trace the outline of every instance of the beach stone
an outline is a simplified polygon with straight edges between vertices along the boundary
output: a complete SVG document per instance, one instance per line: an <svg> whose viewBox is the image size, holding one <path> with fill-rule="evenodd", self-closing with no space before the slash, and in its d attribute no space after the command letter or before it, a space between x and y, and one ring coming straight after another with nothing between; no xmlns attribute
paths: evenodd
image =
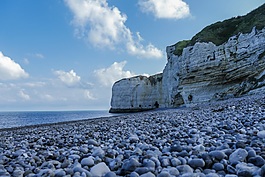
<svg viewBox="0 0 265 177"><path fill-rule="evenodd" d="M153 173L150 172L140 175L140 177L155 177L155 175Z"/></svg>
<svg viewBox="0 0 265 177"><path fill-rule="evenodd" d="M79 172L80 174L84 173L88 176L91 176L91 173L87 170L81 167L77 166L76 165L73 169L73 171L74 173Z"/></svg>
<svg viewBox="0 0 265 177"><path fill-rule="evenodd" d="M208 175L207 173L205 177L219 177L219 175L215 173L209 173Z"/></svg>
<svg viewBox="0 0 265 177"><path fill-rule="evenodd" d="M134 158L130 158L132 159L125 161L123 165L122 166L122 170L125 172L132 172L138 167L142 165L138 162L139 161Z"/></svg>
<svg viewBox="0 0 265 177"><path fill-rule="evenodd" d="M226 174L225 177L239 177L237 175L231 174Z"/></svg>
<svg viewBox="0 0 265 177"><path fill-rule="evenodd" d="M145 167L137 167L135 170L135 172L139 174L140 175L144 174L148 172L154 171L154 169L152 169Z"/></svg>
<svg viewBox="0 0 265 177"><path fill-rule="evenodd" d="M180 174L189 173L193 173L193 169L188 165L179 165L181 166L177 166L177 168L180 173Z"/></svg>
<svg viewBox="0 0 265 177"><path fill-rule="evenodd" d="M88 156L90 157L84 158L81 160L81 165L84 166L89 166L89 167L94 165L94 157L92 156Z"/></svg>
<svg viewBox="0 0 265 177"><path fill-rule="evenodd" d="M163 167L171 166L170 165L170 160L166 157L164 157L160 159L161 165Z"/></svg>
<svg viewBox="0 0 265 177"><path fill-rule="evenodd" d="M172 166L175 167L179 165L181 165L181 161L177 158L172 158L171 161Z"/></svg>
<svg viewBox="0 0 265 177"><path fill-rule="evenodd" d="M257 134L258 137L261 138L265 138L265 130L261 130L263 131L259 131Z"/></svg>
<svg viewBox="0 0 265 177"><path fill-rule="evenodd" d="M147 167L151 169L155 169L156 164L155 163L155 162L149 159L144 159L143 164L144 167Z"/></svg>
<svg viewBox="0 0 265 177"><path fill-rule="evenodd" d="M97 157L98 155L99 158L103 158L105 156L105 152L104 149L103 151L101 147L97 147L93 149L92 157L93 155L93 157Z"/></svg>
<svg viewBox="0 0 265 177"><path fill-rule="evenodd" d="M235 164L236 164L245 160L248 155L248 152L244 149L238 148L240 149L235 150L229 157L229 161L232 165Z"/></svg>
<svg viewBox="0 0 265 177"><path fill-rule="evenodd" d="M137 143L139 141L139 137L136 135L131 135L129 138L130 143Z"/></svg>
<svg viewBox="0 0 265 177"><path fill-rule="evenodd" d="M108 173L109 171L110 173L110 170L108 166L103 162L100 163L94 166L90 169L90 173L91 173L93 177L101 177Z"/></svg>
<svg viewBox="0 0 265 177"><path fill-rule="evenodd" d="M248 154L247 158L255 157L256 155L256 151L255 151L252 149L248 151Z"/></svg>
<svg viewBox="0 0 265 177"><path fill-rule="evenodd" d="M13 171L12 176L17 177L23 177L24 171L20 170L21 169L17 169Z"/></svg>
<svg viewBox="0 0 265 177"><path fill-rule="evenodd" d="M260 167L264 165L265 163L265 161L261 156L257 155L259 156L249 158L248 161L250 163L254 164L256 166Z"/></svg>
<svg viewBox="0 0 265 177"><path fill-rule="evenodd" d="M55 173L55 177L62 177L66 176L66 172L62 169L57 169L56 171L55 169L54 175Z"/></svg>
<svg viewBox="0 0 265 177"><path fill-rule="evenodd" d="M235 143L236 148L240 148L244 149L246 146L245 142L241 141L239 141Z"/></svg>
<svg viewBox="0 0 265 177"><path fill-rule="evenodd" d="M219 160L219 161L225 158L226 156L226 155L223 151L217 150L213 151L212 151L208 154L213 158Z"/></svg>
<svg viewBox="0 0 265 177"><path fill-rule="evenodd" d="M183 150L181 145L175 144L173 144L170 148L170 152L181 152Z"/></svg>
<svg viewBox="0 0 265 177"><path fill-rule="evenodd" d="M156 176L158 177L170 177L172 176L168 173L170 172L164 171L163 171Z"/></svg>
<svg viewBox="0 0 265 177"><path fill-rule="evenodd" d="M259 168L255 166L249 164L243 163L239 163L236 165L237 175L240 177L246 177L250 176L251 177L255 175L256 174L257 176Z"/></svg>
<svg viewBox="0 0 265 177"><path fill-rule="evenodd" d="M76 154L72 154L71 156L70 154L68 158L73 160L77 160L75 159L79 160L80 158L80 156Z"/></svg>
<svg viewBox="0 0 265 177"><path fill-rule="evenodd" d="M112 172L109 172L105 174L104 177L116 177L117 176L116 173Z"/></svg>
<svg viewBox="0 0 265 177"><path fill-rule="evenodd" d="M130 175L130 177L139 177L140 175L138 173L134 172L133 171Z"/></svg>
<svg viewBox="0 0 265 177"><path fill-rule="evenodd" d="M213 164L212 168L217 171L225 170L224 169L224 165L221 163L217 163Z"/></svg>
<svg viewBox="0 0 265 177"><path fill-rule="evenodd" d="M190 159L188 162L188 163L192 168L196 168L201 167L201 168L205 166L205 163L203 159Z"/></svg>
<svg viewBox="0 0 265 177"><path fill-rule="evenodd" d="M87 144L90 145L99 146L99 144L96 140L92 139L88 139L90 140L87 140Z"/></svg>
<svg viewBox="0 0 265 177"><path fill-rule="evenodd" d="M229 165L227 167L227 171L231 174L236 174L236 170L233 166Z"/></svg>

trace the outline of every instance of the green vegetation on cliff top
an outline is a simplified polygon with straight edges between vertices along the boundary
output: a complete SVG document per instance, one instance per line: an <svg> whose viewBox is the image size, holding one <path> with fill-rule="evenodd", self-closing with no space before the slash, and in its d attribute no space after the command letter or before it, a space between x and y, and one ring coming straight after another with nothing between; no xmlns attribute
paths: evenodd
<svg viewBox="0 0 265 177"><path fill-rule="evenodd" d="M217 45L220 45L227 41L230 37L238 34L239 33L250 33L252 29L254 26L259 30L263 29L265 26L265 4L263 4L263 5L244 16L240 16L236 17L220 22L215 23L206 27L200 32L195 35L191 40L187 40L181 41L175 44L176 50L175 48L174 54L179 56L183 53L182 52L185 47L194 45L197 42L212 42Z"/></svg>

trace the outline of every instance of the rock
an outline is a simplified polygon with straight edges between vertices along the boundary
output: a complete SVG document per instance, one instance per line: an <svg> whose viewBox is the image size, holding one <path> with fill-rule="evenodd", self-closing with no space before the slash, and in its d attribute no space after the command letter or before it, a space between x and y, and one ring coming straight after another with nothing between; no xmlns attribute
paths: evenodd
<svg viewBox="0 0 265 177"><path fill-rule="evenodd" d="M125 161L123 165L122 166L122 171L126 172L124 173L132 172L138 167L141 165L138 161L139 160L134 159L136 158L132 158L129 160Z"/></svg>
<svg viewBox="0 0 265 177"><path fill-rule="evenodd" d="M248 159L248 162L254 164L256 166L260 167L264 165L265 164L265 160L260 156L255 156L257 157L252 157Z"/></svg>
<svg viewBox="0 0 265 177"><path fill-rule="evenodd" d="M98 142L97 141L93 139L89 139L88 141L87 139L87 144L90 145L99 146Z"/></svg>
<svg viewBox="0 0 265 177"><path fill-rule="evenodd" d="M94 165L94 157L90 156L86 158L83 158L81 161L81 165L84 166L89 166L89 167Z"/></svg>
<svg viewBox="0 0 265 177"><path fill-rule="evenodd" d="M177 168L180 173L180 174L189 173L193 173L193 169L188 165L179 165L181 166L177 166Z"/></svg>
<svg viewBox="0 0 265 177"><path fill-rule="evenodd" d="M117 175L113 172L109 172L105 174L104 177L116 177Z"/></svg>
<svg viewBox="0 0 265 177"><path fill-rule="evenodd" d="M229 162L232 164L236 164L240 162L243 162L246 158L248 156L248 152L244 149L238 148L240 149L238 149L232 153L229 157Z"/></svg>
<svg viewBox="0 0 265 177"><path fill-rule="evenodd" d="M222 151L217 150L215 151L211 151L209 154L211 157L220 161L226 157L226 154Z"/></svg>
<svg viewBox="0 0 265 177"><path fill-rule="evenodd" d="M108 166L103 162L100 163L94 166L90 169L90 173L91 173L93 177L101 177L108 173L109 171L110 173L110 170Z"/></svg>
<svg viewBox="0 0 265 177"><path fill-rule="evenodd" d="M129 138L130 143L137 143L139 141L139 137L136 135L131 135Z"/></svg>
<svg viewBox="0 0 265 177"><path fill-rule="evenodd" d="M155 175L153 173L150 172L140 175L140 177L155 177Z"/></svg>
<svg viewBox="0 0 265 177"><path fill-rule="evenodd" d="M92 157L93 155L93 157L97 157L98 155L98 157L103 158L105 155L104 149L103 151L101 147L97 147L93 149Z"/></svg>
<svg viewBox="0 0 265 177"><path fill-rule="evenodd" d="M259 171L259 168L255 166L249 164L243 163L239 163L236 165L237 175L240 177L246 177L250 176L251 177L257 175L258 175Z"/></svg>
<svg viewBox="0 0 265 177"><path fill-rule="evenodd" d="M224 170L224 165L221 163L215 163L212 167L214 170L219 171Z"/></svg>
<svg viewBox="0 0 265 177"><path fill-rule="evenodd" d="M73 169L74 174L75 173L78 172L82 174L83 172L84 174L85 172L86 176L91 176L91 173L87 170L81 167L77 166L76 165ZM95 175L95 177L96 177L96 176Z"/></svg>
<svg viewBox="0 0 265 177"><path fill-rule="evenodd" d="M163 171L156 176L158 177L170 177L172 176L168 173L170 172L164 171Z"/></svg>
<svg viewBox="0 0 265 177"><path fill-rule="evenodd" d="M147 110L159 107L162 108L168 108L177 107L184 104L185 105L196 104L218 99L224 99L244 94L259 87L264 81L265 59L264 55L265 35L265 29L258 30L253 26L252 31L246 34L240 33L230 37L227 41L220 45L216 45L212 42L198 42L183 49L181 54L175 55L178 44L166 47L167 57L167 63L162 73L148 77L144 76L137 76L120 80L114 83L112 90L111 107L110 112L139 111ZM265 137L265 135L260 134L261 137ZM257 66L252 64L257 62ZM225 126L230 129L233 127ZM247 79L251 77L252 79Z"/></svg>
<svg viewBox="0 0 265 177"><path fill-rule="evenodd" d="M203 159L190 159L188 162L188 163L192 168L196 168L201 167L201 168L205 166L205 163Z"/></svg>
<svg viewBox="0 0 265 177"><path fill-rule="evenodd" d="M261 138L265 138L265 130L261 130L263 131L259 131L257 134L258 137Z"/></svg>
<svg viewBox="0 0 265 177"><path fill-rule="evenodd" d="M55 177L62 177L66 176L66 172L62 169L57 169L56 171L55 169L54 175L55 173Z"/></svg>

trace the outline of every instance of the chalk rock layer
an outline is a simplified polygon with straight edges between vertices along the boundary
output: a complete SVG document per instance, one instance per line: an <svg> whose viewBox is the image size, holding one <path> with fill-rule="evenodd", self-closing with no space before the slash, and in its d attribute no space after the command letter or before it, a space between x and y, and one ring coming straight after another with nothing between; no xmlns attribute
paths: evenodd
<svg viewBox="0 0 265 177"><path fill-rule="evenodd" d="M195 104L207 101L222 99L238 96L245 94L252 90L265 86L265 28L258 30L254 27L250 33L244 34L240 33L231 37L224 44L217 46L213 42L205 43L195 43L195 45L184 48L180 56L174 55L175 45L166 47L168 61L162 73L150 77L140 76L120 80L113 85L112 92L111 108L109 112L126 112L147 110L159 107L168 108L177 107L181 105L186 105Z"/></svg>

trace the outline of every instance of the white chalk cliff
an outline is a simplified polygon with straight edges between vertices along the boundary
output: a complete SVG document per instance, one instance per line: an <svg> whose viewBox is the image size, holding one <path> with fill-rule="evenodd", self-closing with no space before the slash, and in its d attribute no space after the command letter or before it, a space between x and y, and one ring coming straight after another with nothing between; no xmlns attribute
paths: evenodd
<svg viewBox="0 0 265 177"><path fill-rule="evenodd" d="M196 104L203 102L239 96L248 93L248 92L265 86L265 27L258 29L254 26L251 32L247 33L238 33L232 36L225 42L220 45L216 45L212 42L197 42L193 45L185 47L180 54L176 54L176 45L168 46L166 49L168 61L162 73L150 77L138 76L132 78L128 78L118 81L113 85L112 92L111 107L110 112L129 112L147 110L155 108L172 108L184 105Z"/></svg>

